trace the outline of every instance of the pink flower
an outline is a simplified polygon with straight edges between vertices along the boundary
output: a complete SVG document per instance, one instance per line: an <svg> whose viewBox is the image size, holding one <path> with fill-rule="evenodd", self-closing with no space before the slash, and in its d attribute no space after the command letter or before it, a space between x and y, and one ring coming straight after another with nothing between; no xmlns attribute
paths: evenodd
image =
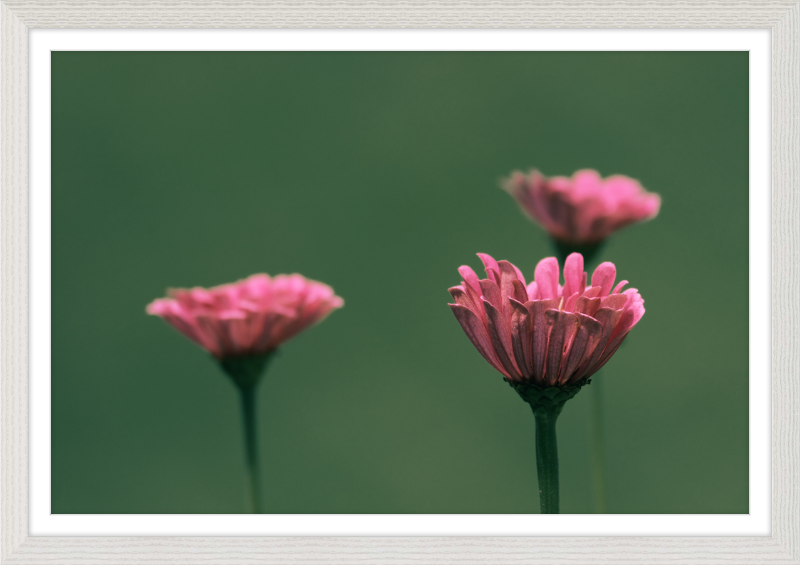
<svg viewBox="0 0 800 565"><path fill-rule="evenodd" d="M211 288L175 289L169 291L170 298L157 299L147 306L147 313L161 317L190 339L219 359L261 355L270 352L303 330L325 318L332 310L343 306L343 302L328 285L309 280L298 274L281 275L271 278L265 274L255 274L244 280Z"/></svg>
<svg viewBox="0 0 800 565"><path fill-rule="evenodd" d="M636 180L620 175L612 176L604 179L594 170L578 170L571 179L560 176L547 178L534 169L528 176L516 171L503 184L503 188L512 195L527 214L538 223L555 239L565 243L578 244L598 244L614 232L628 225L650 219L657 215L660 207L660 195L646 192Z"/></svg>
<svg viewBox="0 0 800 565"><path fill-rule="evenodd" d="M479 254L489 278L480 281L470 266L463 266L458 269L464 279L461 285L448 289L456 302L450 306L466 334L483 357L512 383L534 384L540 387L564 386L581 383L593 375L611 358L632 328L644 315L643 299L635 288L621 291L628 281L622 281L614 287L616 268L610 261L599 265L592 276L591 285L587 287L587 275L583 270L583 256L574 252L567 258L564 270L564 286L559 285L559 265L554 257L541 260L535 270L535 281L527 285L519 269L507 261L496 261L486 254Z"/></svg>

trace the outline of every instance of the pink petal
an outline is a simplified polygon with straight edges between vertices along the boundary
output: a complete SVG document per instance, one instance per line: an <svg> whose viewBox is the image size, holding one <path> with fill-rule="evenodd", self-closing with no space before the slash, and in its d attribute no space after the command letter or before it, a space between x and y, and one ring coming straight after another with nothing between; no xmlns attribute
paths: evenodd
<svg viewBox="0 0 800 565"><path fill-rule="evenodd" d="M620 293L621 289L629 282L626 280L624 280L617 284L617 285L612 292L612 294L616 294Z"/></svg>
<svg viewBox="0 0 800 565"><path fill-rule="evenodd" d="M625 305L629 297L619 294L611 294L602 299L601 306L603 308L610 308L616 310L622 309Z"/></svg>
<svg viewBox="0 0 800 565"><path fill-rule="evenodd" d="M514 359L512 339L510 324L503 314L489 302L484 299L484 307L486 311L489 334L496 354L500 362L512 380L521 380L521 375Z"/></svg>
<svg viewBox="0 0 800 565"><path fill-rule="evenodd" d="M500 363L495 352L487 329L474 313L462 306L455 304L449 304L456 318L467 336L478 351L494 368L506 377L511 378L509 374Z"/></svg>
<svg viewBox="0 0 800 565"><path fill-rule="evenodd" d="M553 257L541 260L537 265L535 271L535 279L540 295L544 299L549 299L557 297L558 291L559 268L557 259Z"/></svg>
<svg viewBox="0 0 800 565"><path fill-rule="evenodd" d="M528 302L528 297L527 290L523 282L515 279L512 283L513 289L513 293L510 297L522 303Z"/></svg>
<svg viewBox="0 0 800 565"><path fill-rule="evenodd" d="M494 282L499 285L500 283L500 270L496 260L487 254L479 253L477 254L485 266L485 270L489 278Z"/></svg>
<svg viewBox="0 0 800 565"><path fill-rule="evenodd" d="M591 345L599 340L602 334L603 326L595 319L578 313L579 326L571 347L569 354L565 362L566 365L559 380L559 385L569 384L573 383L579 366L586 357L587 352L592 353Z"/></svg>
<svg viewBox="0 0 800 565"><path fill-rule="evenodd" d="M584 295L577 299L573 312L580 313L589 316L593 316L600 307L601 302L601 298L589 298Z"/></svg>
<svg viewBox="0 0 800 565"><path fill-rule="evenodd" d="M590 377L594 372L592 368L599 358L609 341L622 314L622 311L602 308L597 311L593 317L602 325L603 329L602 335L593 346L592 352L587 351L584 356L584 360L579 367L577 371L578 376L576 380L581 380Z"/></svg>
<svg viewBox="0 0 800 565"><path fill-rule="evenodd" d="M560 299L554 298L547 300L530 301L524 304L529 309L533 335L532 344L532 377L534 382L539 385L544 385L545 364L547 355L547 346L552 325L548 321L544 313L551 309L557 308Z"/></svg>
<svg viewBox="0 0 800 565"><path fill-rule="evenodd" d="M618 340L612 345L610 343L606 350L592 368L592 372L596 373L610 360L627 337L628 331L620 336Z"/></svg>
<svg viewBox="0 0 800 565"><path fill-rule="evenodd" d="M447 289L457 304L468 308L478 316L478 311L483 309L482 303L478 304L473 299L465 290L462 286L458 286Z"/></svg>
<svg viewBox="0 0 800 565"><path fill-rule="evenodd" d="M513 349L516 362L519 369L523 377L528 378L532 375L532 336L531 317L530 312L526 306L516 300L512 299L510 300L513 310L511 324Z"/></svg>
<svg viewBox="0 0 800 565"><path fill-rule="evenodd" d="M613 263L608 262L604 262L597 267L592 276L592 287L597 286L601 287L600 297L604 297L607 296L613 287L616 274L616 269Z"/></svg>
<svg viewBox="0 0 800 565"><path fill-rule="evenodd" d="M568 297L564 302L561 309L567 312L574 312L575 307L579 296L577 291L575 293ZM563 296L567 296L566 291L565 291Z"/></svg>
<svg viewBox="0 0 800 565"><path fill-rule="evenodd" d="M527 285L526 284L524 276L520 269L519 269L514 265L512 263L512 266L516 272L518 280L522 282L523 286Z"/></svg>
<svg viewBox="0 0 800 565"><path fill-rule="evenodd" d="M547 310L545 314L548 319L548 323L552 325L552 328L547 348L547 355L545 381L548 386L555 386L559 380L561 366L565 351L573 336L575 331L577 330L578 322L577 316L573 314L555 310Z"/></svg>
<svg viewBox="0 0 800 565"><path fill-rule="evenodd" d="M527 286L527 290L528 300L540 300L541 298L540 294L538 290L538 287L535 281L533 281Z"/></svg>
<svg viewBox="0 0 800 565"><path fill-rule="evenodd" d="M503 310L503 303L500 288L493 281L486 279L481 279L480 284L483 298L488 301L496 308L501 311Z"/></svg>
<svg viewBox="0 0 800 565"><path fill-rule="evenodd" d="M581 285L583 283L584 271L584 259L580 253L572 253L566 258L564 269L564 276L565 282L563 295L568 297L575 293L582 292Z"/></svg>
<svg viewBox="0 0 800 565"><path fill-rule="evenodd" d="M509 297L517 298L514 283L521 284L517 277L516 271L512 264L506 261L500 261L497 263L500 270L500 287L502 303L507 315L511 316L510 308L505 308L506 302ZM528 296L526 291L522 301L523 303Z"/></svg>
<svg viewBox="0 0 800 565"><path fill-rule="evenodd" d="M588 288L582 293L582 296L584 296L588 298L592 298L599 297L601 291L601 287L597 287L593 286Z"/></svg>
<svg viewBox="0 0 800 565"><path fill-rule="evenodd" d="M460 266L458 271L462 277L467 288L473 289L478 296L481 292L480 288L479 279L475 273L470 267L466 266Z"/></svg>

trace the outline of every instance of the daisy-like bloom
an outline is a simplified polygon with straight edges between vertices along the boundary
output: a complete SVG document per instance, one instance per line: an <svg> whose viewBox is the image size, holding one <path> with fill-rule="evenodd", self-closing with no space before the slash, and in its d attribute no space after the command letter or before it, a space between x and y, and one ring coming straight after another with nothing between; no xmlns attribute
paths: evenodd
<svg viewBox="0 0 800 565"><path fill-rule="evenodd" d="M147 313L161 317L183 334L219 359L263 355L272 351L300 332L323 319L333 310L343 306L343 302L328 285L307 279L298 274L276 276L272 278L265 274L257 274L238 282L210 288L176 289L169 291L169 297L156 300L147 306Z"/></svg>
<svg viewBox="0 0 800 565"><path fill-rule="evenodd" d="M157 299L146 307L147 313L161 317L183 334L213 355L239 390L241 403L243 430L250 497L250 511L261 513L261 493L256 420L256 388L273 353L279 346L310 326L322 320L333 310L343 306L343 300L326 284L309 280L298 274L280 275L272 278L265 274L256 274L244 280L207 289L201 288L169 290L169 298Z"/></svg>
<svg viewBox="0 0 800 565"><path fill-rule="evenodd" d="M516 199L523 211L539 224L558 242L574 249L583 246L593 246L599 244L616 231L631 224L647 220L656 216L660 208L660 195L645 191L638 181L622 175L611 176L604 179L595 170L579 170L570 178L561 176L545 177L536 169L526 175L517 171L502 183L503 188Z"/></svg>
<svg viewBox="0 0 800 565"><path fill-rule="evenodd" d="M462 284L449 289L455 303L449 305L473 345L531 407L536 420L536 451L541 513L559 513L559 470L556 435L556 421L564 406L614 354L630 331L644 314L643 300L636 289L622 290L628 282L624 280L615 285L616 267L607 261L596 268L589 285L582 254L572 253L565 260L563 287L559 282L559 265L556 258L543 259L536 267L533 281L528 285L519 269L507 261L497 261L489 255L479 254L488 276L481 281L470 267L462 266L459 271L463 278Z"/></svg>
<svg viewBox="0 0 800 565"><path fill-rule="evenodd" d="M462 328L481 355L513 385L534 385L538 388L563 387L582 384L605 364L617 350L631 329L644 315L643 299L636 289L623 290L628 281L624 280L615 285L616 267L608 261L597 267L588 286L582 254L573 253L566 260L564 271L564 286L559 285L559 265L555 257L543 259L535 269L535 280L528 285L519 269L507 261L496 261L490 255L479 254L484 264L488 278L480 280L469 266L461 266L459 271L463 278L462 284L449 289L455 303L450 306Z"/></svg>

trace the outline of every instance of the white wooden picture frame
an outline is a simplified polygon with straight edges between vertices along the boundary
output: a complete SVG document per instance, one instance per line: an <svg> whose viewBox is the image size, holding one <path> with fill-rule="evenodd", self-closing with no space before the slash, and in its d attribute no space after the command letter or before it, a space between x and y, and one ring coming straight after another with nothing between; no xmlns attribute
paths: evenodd
<svg viewBox="0 0 800 565"><path fill-rule="evenodd" d="M800 563L800 348L797 337L800 320L800 101L800 3L795 0L743 1L473 1L465 0L443 1L226 1L0 0L0 173L2 232L2 437L0 560L4 563L294 563L298 564L371 563L560 563L781 564ZM29 317L28 118L28 35L35 28L637 28L770 28L772 35L772 536L759 537L172 537L36 537L29 535L29 456L28 321Z"/></svg>

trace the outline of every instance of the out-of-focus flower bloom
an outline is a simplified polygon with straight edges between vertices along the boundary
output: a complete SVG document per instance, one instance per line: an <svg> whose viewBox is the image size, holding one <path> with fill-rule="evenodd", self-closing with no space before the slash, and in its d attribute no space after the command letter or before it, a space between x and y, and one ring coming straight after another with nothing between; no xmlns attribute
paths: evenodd
<svg viewBox="0 0 800 565"><path fill-rule="evenodd" d="M657 215L660 207L660 195L645 191L638 181L625 176L617 175L603 179L595 170L580 170L570 178L561 176L545 177L535 169L527 175L517 172L503 182L503 188L512 195L527 214L538 223L556 240L569 244L588 245L600 243L614 232L628 225L650 219Z"/></svg>
<svg viewBox="0 0 800 565"><path fill-rule="evenodd" d="M555 257L543 259L535 268L535 281L527 284L519 269L507 261L496 261L486 254L479 254L489 278L480 280L469 266L463 266L458 269L464 280L461 285L448 289L456 302L450 306L464 331L481 355L511 383L532 384L541 387L560 387L581 384L595 373L611 358L632 328L644 315L643 299L636 289L621 290L628 282L623 280L615 286L616 270L615 265L607 261L596 268L588 287L582 254L573 253L566 260L564 271L564 286L559 285L559 265Z"/></svg>
<svg viewBox="0 0 800 565"><path fill-rule="evenodd" d="M265 274L257 274L238 282L210 288L174 289L169 291L169 298L157 299L147 306L147 313L161 317L183 334L221 360L236 357L265 355L305 329L325 318L332 310L343 306L343 300L326 284L309 280L298 274L276 276L272 278Z"/></svg>

